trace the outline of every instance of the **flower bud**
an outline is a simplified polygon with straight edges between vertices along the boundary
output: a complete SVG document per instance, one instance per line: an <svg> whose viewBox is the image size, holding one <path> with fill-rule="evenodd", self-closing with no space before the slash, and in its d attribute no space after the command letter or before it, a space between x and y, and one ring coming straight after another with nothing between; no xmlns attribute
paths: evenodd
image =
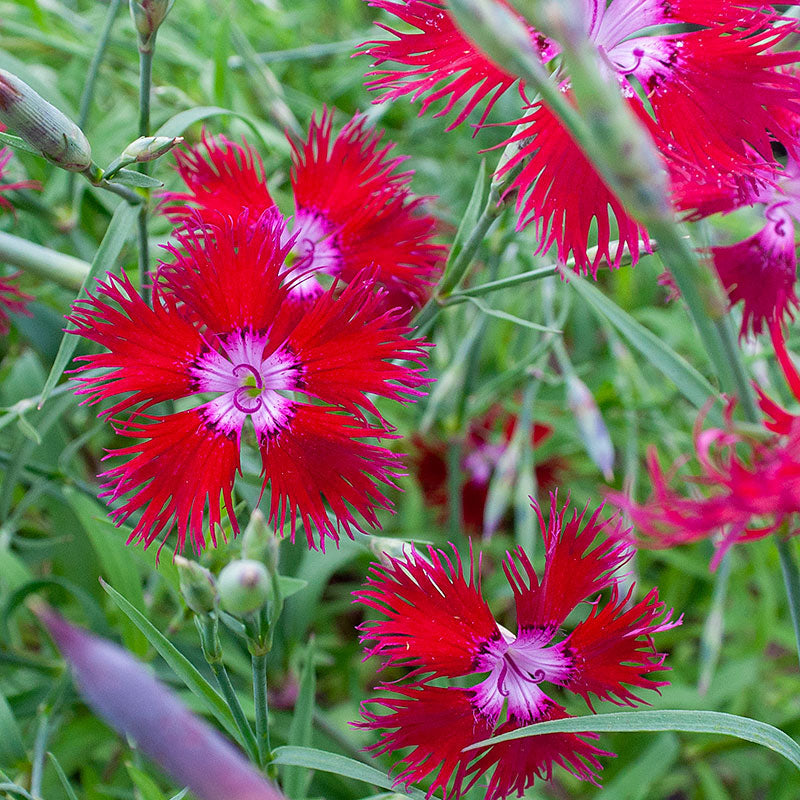
<svg viewBox="0 0 800 800"><path fill-rule="evenodd" d="M220 601L223 608L230 613L236 616L243 616L259 609L265 605L270 598L272 586L270 576L264 564L254 560L236 560L228 564L219 575L218 582Z"/></svg>
<svg viewBox="0 0 800 800"><path fill-rule="evenodd" d="M139 138L127 145L122 154L122 159L128 163L152 161L160 157L166 153L179 143L183 142L183 137L148 136Z"/></svg>
<svg viewBox="0 0 800 800"><path fill-rule="evenodd" d="M368 548L379 560L385 566L391 566L391 559L400 560L406 560L415 552L414 545L405 540L381 536L370 536L366 542ZM416 552L417 558L426 560L421 553Z"/></svg>
<svg viewBox="0 0 800 800"><path fill-rule="evenodd" d="M64 169L79 172L91 166L91 147L82 130L60 111L35 92L32 88L14 75L0 68L0 120L7 125L11 132L19 136L51 162Z"/></svg>
<svg viewBox="0 0 800 800"><path fill-rule="evenodd" d="M264 563L271 574L276 573L279 555L280 539L276 537L272 529L267 523L263 512L256 508L252 513L242 539L242 554L245 559L258 561Z"/></svg>
<svg viewBox="0 0 800 800"><path fill-rule="evenodd" d="M130 0L130 10L133 21L139 36L140 47L148 48L152 38L158 30L171 8L174 0Z"/></svg>
<svg viewBox="0 0 800 800"><path fill-rule="evenodd" d="M211 613L217 605L218 595L216 582L212 573L196 562L187 559L179 555L175 555L174 562L178 571L181 592L188 607L197 614L202 615Z"/></svg>
<svg viewBox="0 0 800 800"><path fill-rule="evenodd" d="M614 453L613 444L599 408L591 392L584 382L573 373L566 374L567 405L575 418L580 436L591 459L602 472L607 481L613 479Z"/></svg>

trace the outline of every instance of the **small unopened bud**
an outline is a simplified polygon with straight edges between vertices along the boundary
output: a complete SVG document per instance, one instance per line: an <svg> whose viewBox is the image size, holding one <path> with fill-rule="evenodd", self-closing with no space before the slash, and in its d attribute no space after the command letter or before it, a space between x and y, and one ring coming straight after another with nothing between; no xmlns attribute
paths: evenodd
<svg viewBox="0 0 800 800"><path fill-rule="evenodd" d="M197 614L202 615L209 614L215 609L218 599L218 595L216 582L211 572L195 562L176 554L174 561L178 571L181 592L188 607Z"/></svg>
<svg viewBox="0 0 800 800"><path fill-rule="evenodd" d="M573 373L566 375L567 403L570 410L573 414L578 427L579 434L590 457L595 464L602 472L607 481L613 479L614 451L613 444L599 408L591 392L584 382Z"/></svg>
<svg viewBox="0 0 800 800"><path fill-rule="evenodd" d="M19 136L55 165L67 170L81 172L91 165L91 147L82 130L65 115L16 76L0 68L0 120L7 125L11 132Z"/></svg>
<svg viewBox="0 0 800 800"><path fill-rule="evenodd" d="M162 156L178 144L183 142L183 137L148 136L139 138L130 143L123 151L122 156L128 163L152 161Z"/></svg>
<svg viewBox="0 0 800 800"><path fill-rule="evenodd" d="M258 610L266 604L271 595L271 578L264 564L254 560L236 560L228 564L221 572L218 579L219 596L223 609L236 616L242 616Z"/></svg>
<svg viewBox="0 0 800 800"><path fill-rule="evenodd" d="M267 522L263 512L256 508L252 514L243 534L242 545L242 554L244 558L261 562L265 564L271 574L277 573L280 542Z"/></svg>
<svg viewBox="0 0 800 800"><path fill-rule="evenodd" d="M140 48L147 49L151 42L152 38L158 30L171 8L174 0L130 0L130 10L133 21L139 36Z"/></svg>
<svg viewBox="0 0 800 800"><path fill-rule="evenodd" d="M377 557L384 566L391 566L392 559L404 561L411 557L415 550L413 545L406 540L380 536L370 536L366 541L368 549ZM418 552L416 557L421 558L421 556Z"/></svg>

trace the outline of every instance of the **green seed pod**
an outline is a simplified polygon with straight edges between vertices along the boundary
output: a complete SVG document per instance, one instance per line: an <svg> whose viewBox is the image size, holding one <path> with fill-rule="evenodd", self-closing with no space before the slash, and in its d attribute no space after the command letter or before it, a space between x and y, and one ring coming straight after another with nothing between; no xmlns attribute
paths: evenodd
<svg viewBox="0 0 800 800"><path fill-rule="evenodd" d="M216 607L218 600L217 586L213 575L198 563L176 555L174 561L178 571L181 592L188 607L197 614L202 615L211 613Z"/></svg>
<svg viewBox="0 0 800 800"><path fill-rule="evenodd" d="M258 610L266 604L271 595L271 578L264 564L254 560L235 560L228 564L219 575L218 582L220 601L223 609L236 616L243 616Z"/></svg>
<svg viewBox="0 0 800 800"><path fill-rule="evenodd" d="M16 76L0 68L0 120L7 125L11 132L19 136L55 165L67 170L81 172L91 165L91 147L82 130L66 116Z"/></svg>

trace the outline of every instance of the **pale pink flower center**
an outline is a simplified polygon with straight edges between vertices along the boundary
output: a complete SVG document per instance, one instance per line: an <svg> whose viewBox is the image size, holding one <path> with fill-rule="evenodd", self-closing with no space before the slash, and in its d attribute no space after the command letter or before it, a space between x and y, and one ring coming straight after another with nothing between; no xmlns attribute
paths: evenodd
<svg viewBox="0 0 800 800"><path fill-rule="evenodd" d="M281 348L268 352L269 336L244 329L230 334L220 341L221 351L209 350L200 356L190 370L195 380L198 393L214 393L219 395L203 405L201 411L204 419L216 429L226 434L240 437L244 423L250 419L258 435L270 434L285 427L293 413L294 401L290 393L300 388L301 366L287 348Z"/></svg>
<svg viewBox="0 0 800 800"><path fill-rule="evenodd" d="M538 685L545 681L557 684L564 683L570 672L572 662L559 645L551 646L552 633L541 631L525 631L517 637L501 627L502 637L491 642L476 664L478 671L489 670L489 675L473 689L475 705L478 711L495 725L506 705L508 716L524 724L535 721L551 705L551 701Z"/></svg>
<svg viewBox="0 0 800 800"><path fill-rule="evenodd" d="M290 294L301 299L317 296L322 293L323 287L318 278L320 274L335 276L340 271L342 257L335 240L334 229L324 217L309 210L299 209L295 215L291 231L284 234L286 242L292 236L296 236L289 260L290 264L285 273L285 280L290 283Z"/></svg>

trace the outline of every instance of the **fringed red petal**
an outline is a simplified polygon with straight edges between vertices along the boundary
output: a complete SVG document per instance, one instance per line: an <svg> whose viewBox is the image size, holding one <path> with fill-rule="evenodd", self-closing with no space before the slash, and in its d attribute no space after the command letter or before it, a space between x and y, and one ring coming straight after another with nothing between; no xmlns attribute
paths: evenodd
<svg viewBox="0 0 800 800"><path fill-rule="evenodd" d="M366 656L378 656L385 666L408 666L421 673L429 672L436 676L456 677L474 672L476 656L489 641L500 637L500 632L488 607L481 595L474 562L470 561L469 575L465 577L460 557L454 547L452 559L446 552L428 547L427 557L415 551L401 559L390 558L388 566L371 565L365 588L354 593L356 600L377 611L386 618L362 626L361 642L367 644Z"/></svg>
<svg viewBox="0 0 800 800"><path fill-rule="evenodd" d="M388 12L415 30L410 32L396 30L384 24L378 25L396 38L388 41L368 41L363 44L358 54L372 56L375 68L387 62L395 62L405 68L374 70L368 74L367 88L383 92L378 103L408 95L414 100L422 98L420 115L443 98L446 104L434 116L447 115L459 101L466 100L448 130L458 127L481 102L486 104L479 121L481 125L498 98L516 82L517 78L492 62L461 33L454 23L443 0L424 2L420 0L370 0L370 5Z"/></svg>
<svg viewBox="0 0 800 800"><path fill-rule="evenodd" d="M380 527L375 508L393 508L382 486L395 487L394 479L403 474L401 458L380 445L370 444L362 440L392 438L385 429L356 422L351 417L321 406L299 405L289 426L273 438L265 438L261 443L262 467L265 487L270 482L270 522L278 531L283 531L288 517L291 537L294 541L298 516L302 522L309 547L325 549L326 538L337 544L342 530L352 539L355 531L365 532L363 526Z"/></svg>
<svg viewBox="0 0 800 800"><path fill-rule="evenodd" d="M189 369L192 361L204 347L203 339L195 328L176 312L174 301L155 291L152 309L145 303L124 273L118 277L109 272L106 281L98 281L95 293L75 302L68 320L74 326L68 331L103 345L109 352L79 356L75 360L80 364L73 379L81 385L75 394L87 396L85 402L92 404L118 396L118 401L102 412L102 416L109 416L139 405L143 407L190 394L192 381Z"/></svg>
<svg viewBox="0 0 800 800"><path fill-rule="evenodd" d="M206 545L206 535L215 546L217 529L221 524L221 501L236 533L238 529L233 511L232 488L239 461L239 451L236 442L214 431L203 418L201 409L194 409L167 416L153 417L138 415L137 422L115 423L120 435L136 440L135 444L109 452L107 458L126 458L125 463L112 468L99 477L107 479L100 496L113 502L126 495L130 497L110 514L118 526L140 509L144 511L134 526L128 542L141 541L146 547L163 535L162 547L174 526L177 534L175 552L183 552L187 534L194 550L199 553Z"/></svg>

